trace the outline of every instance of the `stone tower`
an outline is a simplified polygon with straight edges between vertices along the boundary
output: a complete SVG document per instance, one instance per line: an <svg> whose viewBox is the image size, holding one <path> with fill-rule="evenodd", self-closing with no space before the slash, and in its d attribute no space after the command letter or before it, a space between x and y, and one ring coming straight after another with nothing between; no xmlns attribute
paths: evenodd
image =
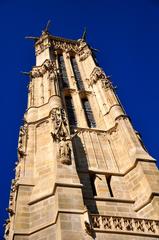
<svg viewBox="0 0 159 240"><path fill-rule="evenodd" d="M12 182L8 209L9 217L5 223L5 240L77 240L94 239L99 240L112 239L139 240L145 239L150 240L159 238L159 176L155 161L146 150L139 134L134 129L129 118L122 107L109 78L97 63L92 50L85 40L85 33L80 40L71 40L50 35L46 28L40 37L35 38L35 44L36 64L28 74L30 78L28 97L28 106L24 116L24 124L20 129L18 145L18 160L16 164L16 171L15 178Z"/></svg>

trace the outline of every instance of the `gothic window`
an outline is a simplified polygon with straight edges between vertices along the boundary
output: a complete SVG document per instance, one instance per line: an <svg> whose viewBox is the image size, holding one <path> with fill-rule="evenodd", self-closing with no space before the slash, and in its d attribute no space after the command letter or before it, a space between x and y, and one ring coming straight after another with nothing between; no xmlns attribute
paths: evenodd
<svg viewBox="0 0 159 240"><path fill-rule="evenodd" d="M94 117L90 106L89 102L87 98L83 98L85 99L82 99L82 103L86 118L87 122L89 128L93 128L97 126L96 125Z"/></svg>
<svg viewBox="0 0 159 240"><path fill-rule="evenodd" d="M72 98L71 96L67 96L66 95L65 100L67 111L69 122L70 125L77 126L77 121L74 107Z"/></svg>
<svg viewBox="0 0 159 240"><path fill-rule="evenodd" d="M80 72L76 61L75 57L70 57L70 59L74 75L77 85L77 87L79 90L83 90L84 88L83 81L82 81Z"/></svg>
<svg viewBox="0 0 159 240"><path fill-rule="evenodd" d="M62 85L64 88L68 88L69 87L69 83L68 79L65 65L63 56L64 55L60 54L58 56L58 61L60 74L62 81Z"/></svg>

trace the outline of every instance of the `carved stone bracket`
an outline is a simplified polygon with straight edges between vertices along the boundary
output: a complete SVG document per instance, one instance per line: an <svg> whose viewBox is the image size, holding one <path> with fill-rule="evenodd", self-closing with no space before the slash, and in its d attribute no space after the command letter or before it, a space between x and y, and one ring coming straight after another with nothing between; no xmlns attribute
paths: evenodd
<svg viewBox="0 0 159 240"><path fill-rule="evenodd" d="M148 234L156 236L157 235L158 237L159 233L159 221L146 219L130 218L125 217L109 216L91 215L92 225L94 230L97 231L101 231L99 230L105 231L103 230L110 232L108 231L119 232L125 232L140 234L144 234L148 235Z"/></svg>
<svg viewBox="0 0 159 240"><path fill-rule="evenodd" d="M92 72L90 76L90 83L91 85L95 83L100 79L101 81L101 79L105 79L106 77L106 76L103 70L99 67L95 67Z"/></svg>
<svg viewBox="0 0 159 240"><path fill-rule="evenodd" d="M100 80L102 84L102 88L106 89L111 88L113 88L113 86L110 80L108 79L111 77L107 77L103 70L99 67L95 67L92 72L90 76L90 79L89 84L92 85L98 83L96 82Z"/></svg>
<svg viewBox="0 0 159 240"><path fill-rule="evenodd" d="M54 62L48 59L39 67L34 67L30 74L32 78L34 78L43 77L43 76L47 71L51 71L55 73L57 72L56 65Z"/></svg>

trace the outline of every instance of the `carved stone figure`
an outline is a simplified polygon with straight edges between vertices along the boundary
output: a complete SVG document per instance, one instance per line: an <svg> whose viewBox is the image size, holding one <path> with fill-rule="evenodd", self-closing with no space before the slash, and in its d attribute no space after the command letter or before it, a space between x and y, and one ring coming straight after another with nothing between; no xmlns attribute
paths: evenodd
<svg viewBox="0 0 159 240"><path fill-rule="evenodd" d="M15 174L15 179L18 180L19 180L21 172L21 165L22 164L18 163L15 169L16 173Z"/></svg>
<svg viewBox="0 0 159 240"><path fill-rule="evenodd" d="M102 83L102 86L104 89L113 88L112 84L109 79L109 78L106 77L106 78L101 79Z"/></svg>
<svg viewBox="0 0 159 240"><path fill-rule="evenodd" d="M28 86L28 90L30 99L30 105L33 105L34 101L33 96L33 84L32 80L31 80Z"/></svg>
<svg viewBox="0 0 159 240"><path fill-rule="evenodd" d="M39 70L41 74L42 77L46 72L47 70L45 65L43 64L39 69Z"/></svg>
<svg viewBox="0 0 159 240"><path fill-rule="evenodd" d="M9 207L12 208L13 208L14 202L14 193L12 192L10 193L9 202Z"/></svg>
<svg viewBox="0 0 159 240"><path fill-rule="evenodd" d="M21 125L19 134L18 149L18 155L20 161L26 154L25 153L25 146L27 135L27 125L25 122L24 126L22 126Z"/></svg>
<svg viewBox="0 0 159 240"><path fill-rule="evenodd" d="M42 77L42 73L40 72L39 68L33 68L33 70L31 72L31 77L34 78Z"/></svg>
<svg viewBox="0 0 159 240"><path fill-rule="evenodd" d="M92 72L90 76L90 84L93 85L91 84L96 83L100 78L101 80L106 78L106 76L102 69L98 67L95 67Z"/></svg>
<svg viewBox="0 0 159 240"><path fill-rule="evenodd" d="M60 108L56 108L52 110L51 116L53 124L53 132L52 130L51 134L54 140L56 140L60 141L65 138L66 139L69 135L69 133L67 123L66 116L64 110Z"/></svg>
<svg viewBox="0 0 159 240"><path fill-rule="evenodd" d="M7 240L8 238L9 233L10 229L10 219L7 219L5 222L4 226L5 228L4 235L4 239Z"/></svg>
<svg viewBox="0 0 159 240"><path fill-rule="evenodd" d="M91 225L91 224L86 221L84 222L85 226L85 230L87 234L91 236L94 235L93 229Z"/></svg>
<svg viewBox="0 0 159 240"><path fill-rule="evenodd" d="M33 86L32 81L30 81L28 86L28 90L30 94L32 91L32 84Z"/></svg>
<svg viewBox="0 0 159 240"><path fill-rule="evenodd" d="M70 142L67 140L62 139L59 144L59 156L62 163L70 165L68 164L71 164L71 153Z"/></svg>
<svg viewBox="0 0 159 240"><path fill-rule="evenodd" d="M17 180L13 179L12 178L11 188L11 192L15 192L17 189Z"/></svg>
<svg viewBox="0 0 159 240"><path fill-rule="evenodd" d="M11 217L15 214L14 210L11 208L6 208L6 210L9 214Z"/></svg>
<svg viewBox="0 0 159 240"><path fill-rule="evenodd" d="M44 63L45 69L47 70L51 70L55 69L55 65L51 60L47 59Z"/></svg>
<svg viewBox="0 0 159 240"><path fill-rule="evenodd" d="M50 81L56 80L56 75L54 71L52 70L50 70L48 77Z"/></svg>
<svg viewBox="0 0 159 240"><path fill-rule="evenodd" d="M54 108L51 113L51 117L53 125L53 129L51 133L53 140L59 143L59 157L61 162L65 164L71 164L71 150L70 145L72 138L70 134L69 133L66 117L65 111L63 109L59 108Z"/></svg>

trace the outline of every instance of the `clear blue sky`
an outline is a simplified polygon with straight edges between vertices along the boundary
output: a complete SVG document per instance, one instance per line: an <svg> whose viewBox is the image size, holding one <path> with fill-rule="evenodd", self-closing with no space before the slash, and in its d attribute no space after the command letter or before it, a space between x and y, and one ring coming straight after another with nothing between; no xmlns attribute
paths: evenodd
<svg viewBox="0 0 159 240"><path fill-rule="evenodd" d="M42 1L38 0L13 0L0 0L0 27L1 31L0 44L0 56L1 75L0 84L1 88L0 93L1 110L0 125L1 166L0 171L1 184L0 191L0 224L1 228L0 235L0 240L2 239L2 226L7 215L4 210L8 206L9 192L11 180L14 175L14 163L17 158L17 144L19 127L22 122L24 112L26 108L28 79L20 74L20 71L29 71L35 63L33 43L23 38L27 35L32 35L39 36L48 19L52 19L51 31L53 35L57 35L73 39L78 39L81 35L85 25L88 30L88 42L94 47L100 50L97 57L101 65L108 75L112 74L113 85L117 85L117 92L128 114L131 118L134 126L141 134L148 150L154 158L159 159L158 139L159 133L158 121L159 117L159 53L159 0L153 0L80 0L76 1L70 0L48 0Z"/></svg>

